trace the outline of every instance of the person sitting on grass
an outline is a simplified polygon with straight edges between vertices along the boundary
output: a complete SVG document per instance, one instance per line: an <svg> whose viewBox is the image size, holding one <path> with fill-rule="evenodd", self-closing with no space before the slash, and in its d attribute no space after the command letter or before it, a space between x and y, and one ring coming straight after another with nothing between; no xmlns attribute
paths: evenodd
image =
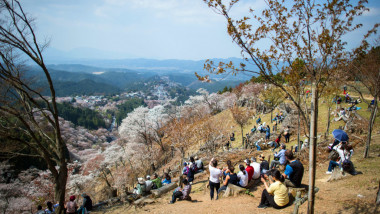
<svg viewBox="0 0 380 214"><path fill-rule="evenodd" d="M170 204L174 204L176 201L176 199L186 200L190 199L191 186L190 182L186 179L185 178L182 182L184 186L184 188L182 189L178 187L173 193L172 197L172 201L171 199Z"/></svg>
<svg viewBox="0 0 380 214"><path fill-rule="evenodd" d="M240 163L239 168L240 170L237 176L238 176L239 181L238 186L245 188L248 184L248 174L245 169L243 165L241 164Z"/></svg>
<svg viewBox="0 0 380 214"><path fill-rule="evenodd" d="M168 173L164 173L164 175L165 179L162 181L162 185L164 186L170 184L171 182L171 178L169 174Z"/></svg>
<svg viewBox="0 0 380 214"><path fill-rule="evenodd" d="M227 170L229 174L226 177L226 178L223 183L223 186L219 188L218 192L217 192L218 194L222 191L227 189L228 184L238 185L238 177L236 173L234 173L234 167L230 166Z"/></svg>
<svg viewBox="0 0 380 214"><path fill-rule="evenodd" d="M279 170L276 169L272 171L272 177L275 182L273 183L269 178L270 186L266 183L266 179L262 175L261 180L266 188L262 191L261 201L259 205L258 208L262 208L264 209L268 207L272 207L276 209L280 209L284 208L288 205L289 201L288 188L284 185L284 181L285 179L283 175L282 176Z"/></svg>
<svg viewBox="0 0 380 214"><path fill-rule="evenodd" d="M285 185L288 187L300 187L301 185L302 177L303 179L304 168L302 164L299 160L295 158L292 151L290 150L286 150L285 154L286 160L290 163L286 165L285 171L283 174L283 175L285 178Z"/></svg>
<svg viewBox="0 0 380 214"><path fill-rule="evenodd" d="M251 134L254 134L255 133L257 129L255 125L251 130Z"/></svg>
<svg viewBox="0 0 380 214"><path fill-rule="evenodd" d="M280 164L280 165L284 165L286 164L286 160L285 156L286 146L285 144L281 144L281 149L277 154L277 152L274 154L274 158L278 158L280 160L273 160L272 159L270 168L272 169L276 167L276 166Z"/></svg>
<svg viewBox="0 0 380 214"><path fill-rule="evenodd" d="M268 161L265 160L265 156L261 154L262 155L259 155L258 159L261 161L260 166L261 171L260 174L266 174L269 170L269 165Z"/></svg>

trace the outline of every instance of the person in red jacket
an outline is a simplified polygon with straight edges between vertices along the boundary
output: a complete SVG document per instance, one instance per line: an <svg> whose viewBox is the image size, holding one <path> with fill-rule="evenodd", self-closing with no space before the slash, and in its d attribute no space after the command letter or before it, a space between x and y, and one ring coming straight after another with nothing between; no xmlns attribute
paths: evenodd
<svg viewBox="0 0 380 214"><path fill-rule="evenodd" d="M243 161L246 163L246 167L245 171L246 170L248 174L248 183L251 181L254 173L254 170L252 166L250 166L250 162L251 163L249 159L247 159Z"/></svg>

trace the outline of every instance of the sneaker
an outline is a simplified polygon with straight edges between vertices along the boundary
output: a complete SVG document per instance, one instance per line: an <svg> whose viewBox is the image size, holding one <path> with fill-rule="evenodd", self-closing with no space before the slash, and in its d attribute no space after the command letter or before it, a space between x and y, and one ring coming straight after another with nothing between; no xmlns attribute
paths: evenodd
<svg viewBox="0 0 380 214"><path fill-rule="evenodd" d="M332 171L326 171L326 174L332 174Z"/></svg>
<svg viewBox="0 0 380 214"><path fill-rule="evenodd" d="M265 209L269 206L263 205L259 205L258 208L263 209Z"/></svg>

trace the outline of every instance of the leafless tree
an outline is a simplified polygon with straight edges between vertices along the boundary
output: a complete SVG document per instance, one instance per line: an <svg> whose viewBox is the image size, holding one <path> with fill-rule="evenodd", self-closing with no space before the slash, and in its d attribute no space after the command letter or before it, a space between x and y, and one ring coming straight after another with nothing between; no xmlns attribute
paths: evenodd
<svg viewBox="0 0 380 214"><path fill-rule="evenodd" d="M30 148L34 154L42 158L46 163L54 178L55 186L55 200L59 201L60 205L58 213L63 213L67 175L68 150L65 143L62 138L58 116L55 91L52 80L43 58L42 52L48 43L39 43L34 30L34 20L27 15L18 0L1 0L0 3L0 74L0 136L9 141ZM30 84L28 73L28 67L24 66L25 61L31 62L39 67L48 86L47 91L51 92L49 98L42 96L41 91L37 89Z"/></svg>

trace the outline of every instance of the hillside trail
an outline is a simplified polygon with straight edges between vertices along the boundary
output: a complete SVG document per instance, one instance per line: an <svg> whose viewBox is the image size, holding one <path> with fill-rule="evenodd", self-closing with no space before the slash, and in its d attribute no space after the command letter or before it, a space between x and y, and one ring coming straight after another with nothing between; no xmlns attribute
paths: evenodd
<svg viewBox="0 0 380 214"><path fill-rule="evenodd" d="M353 161L357 170L363 172L363 174L355 176L348 175L339 181L326 182L330 176L325 174L328 167L328 162L317 164L316 185L320 190L316 195L315 213L380 213L380 208L375 208L374 203L380 176L380 135L378 134L373 137L371 148L370 158L362 160L363 146L355 150ZM111 207L105 210L94 212L92 213L105 213L109 214L124 213L202 213L275 213L292 213L294 207L293 205L281 210L276 210L272 208L262 209L257 208L260 202L262 192L264 188L261 182L252 192L253 197L245 194L235 197L222 198L218 200L210 201L209 189L205 189L208 174L205 175L196 180L192 188L191 196L194 202L184 201L178 201L174 204L169 204L171 197L171 192L157 199L155 203L144 206L140 208L124 206ZM309 173L305 164L305 171L302 183L308 184ZM307 202L300 207L299 213L307 213Z"/></svg>

